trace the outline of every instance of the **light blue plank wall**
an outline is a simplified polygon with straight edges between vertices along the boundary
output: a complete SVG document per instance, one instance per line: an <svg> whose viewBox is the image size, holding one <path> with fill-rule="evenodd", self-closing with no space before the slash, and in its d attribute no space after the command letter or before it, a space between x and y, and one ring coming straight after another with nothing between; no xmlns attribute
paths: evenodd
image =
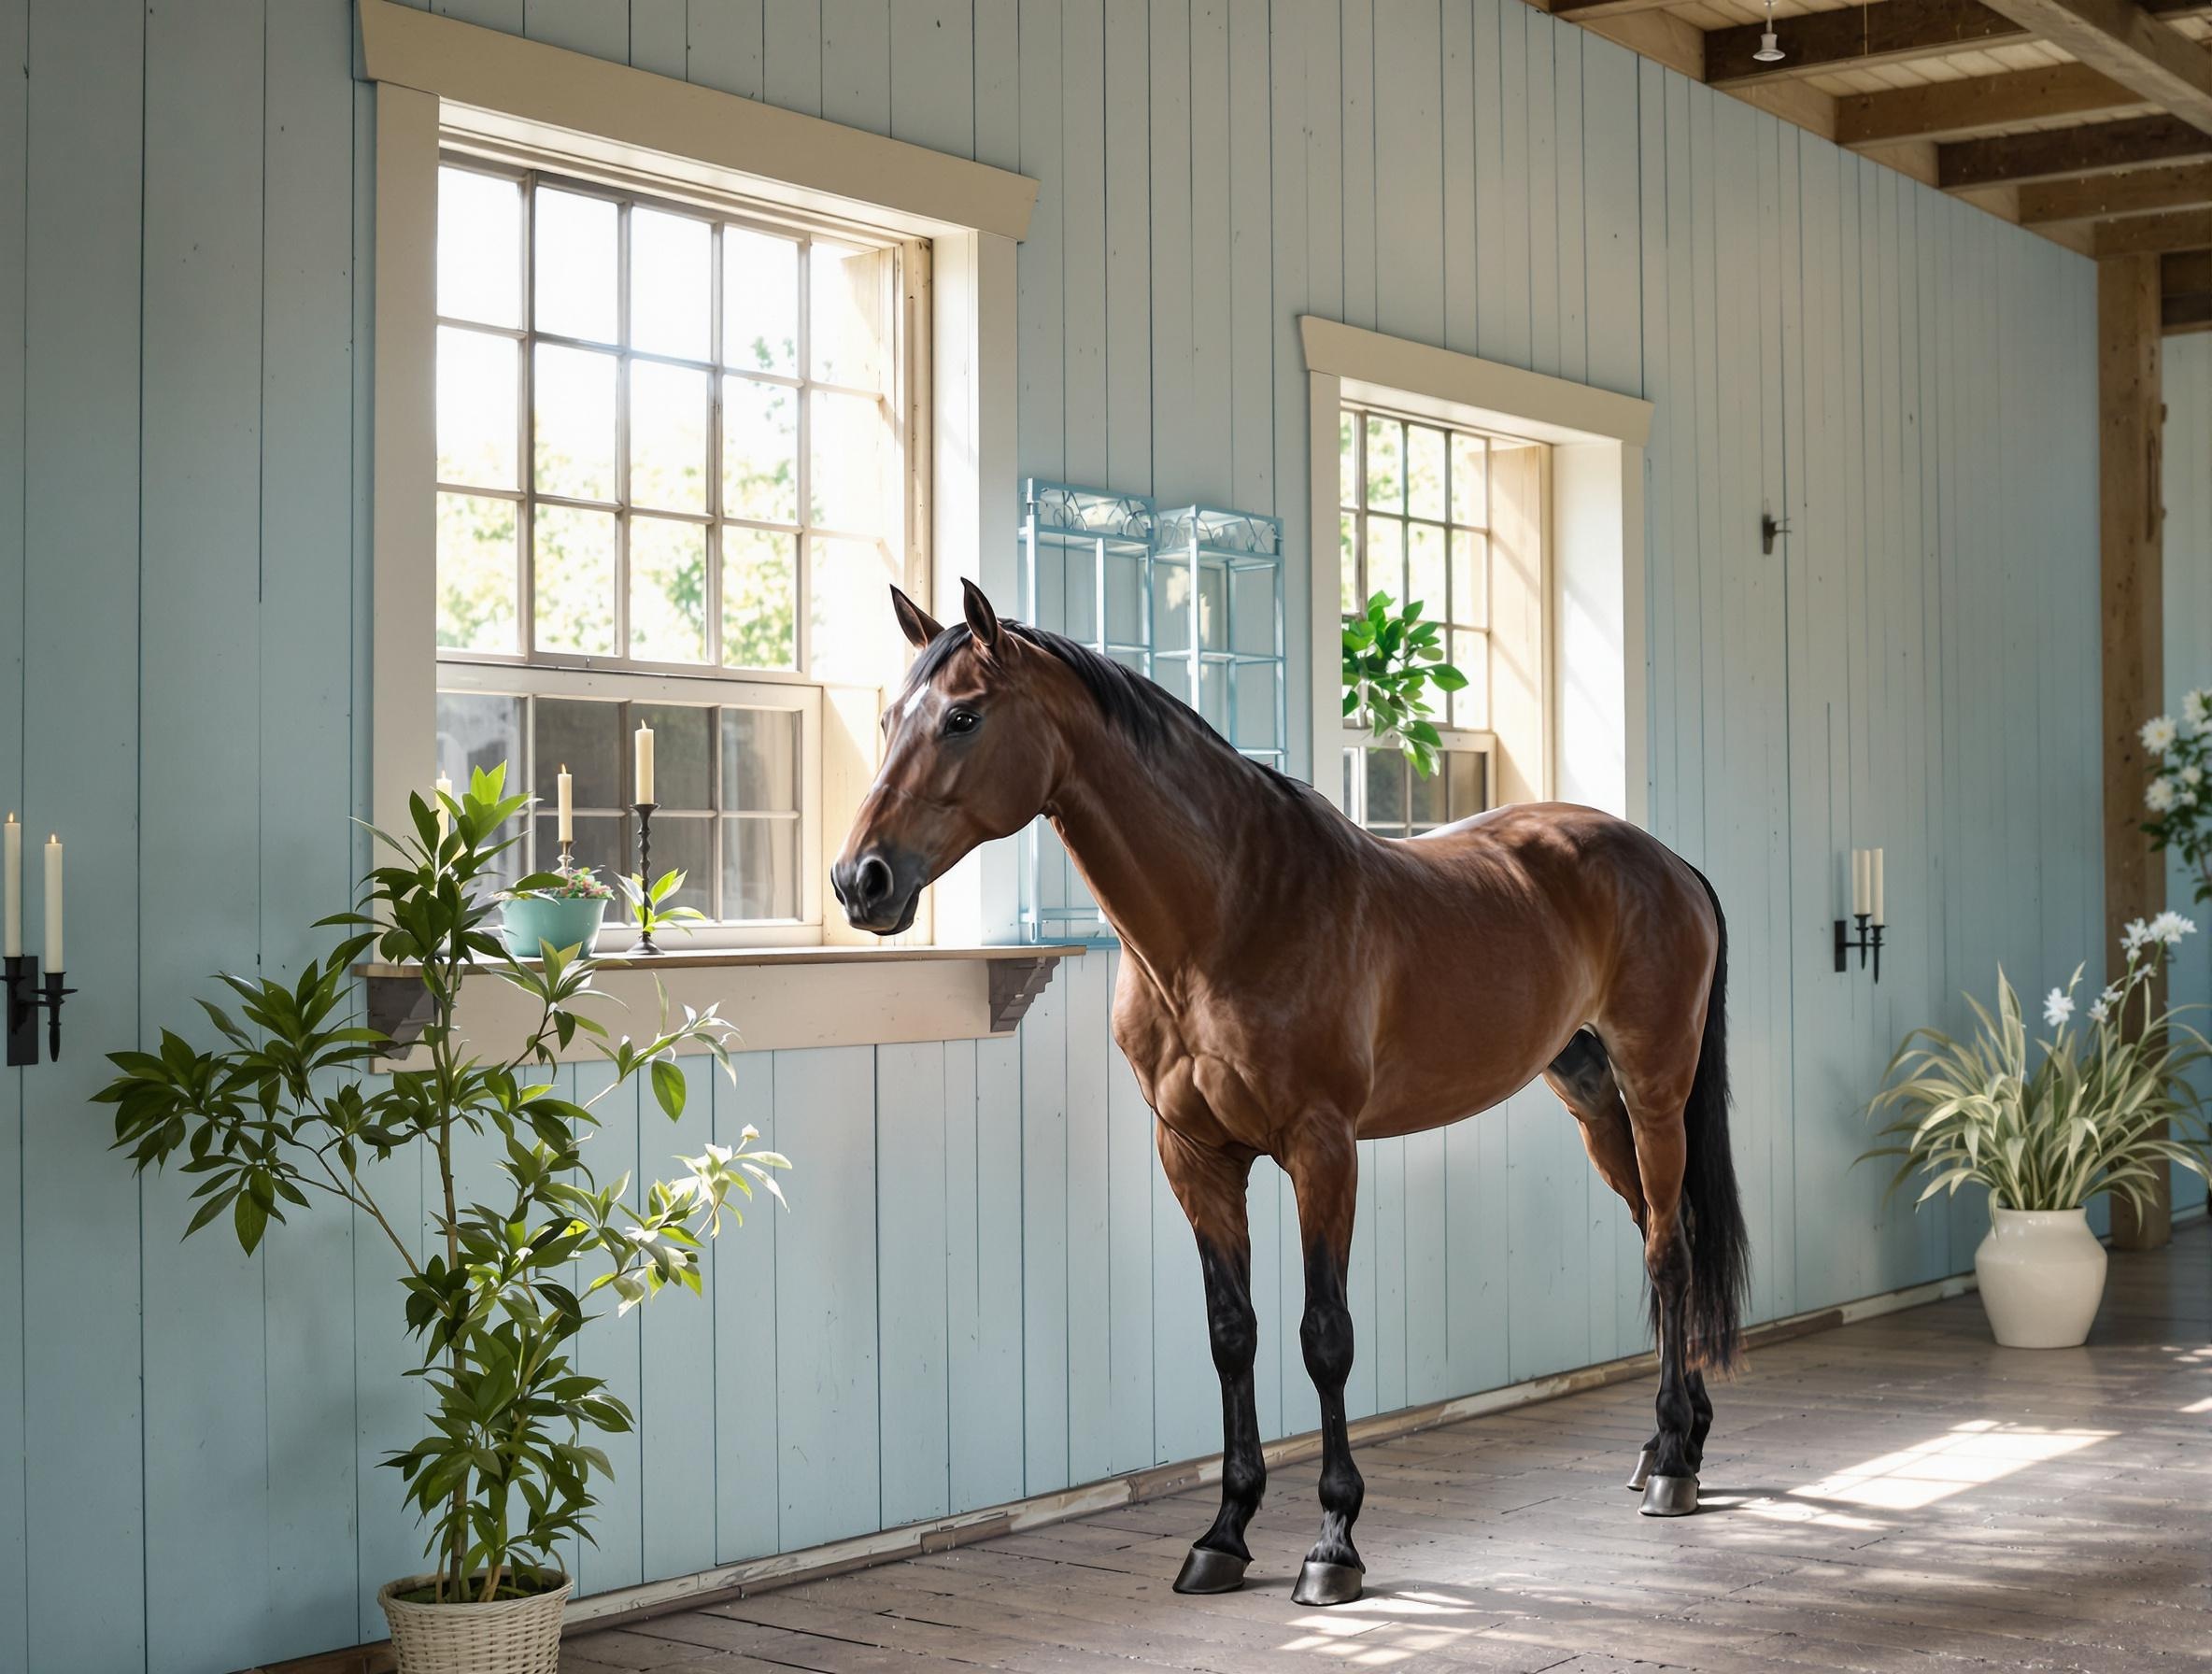
<svg viewBox="0 0 2212 1674"><path fill-rule="evenodd" d="M1508 0L435 0L438 11L1028 172L1042 192L1017 268L1021 469L1278 513L1290 532L1292 644L1305 645L1305 382L1294 319L1308 310L1650 397L1659 407L1646 478L1649 798L1654 828L1713 874L1732 915L1738 1163L1755 1239L1755 1312L1768 1317L1963 1268L1978 1207L1915 1219L1882 1199L1854 1111L1895 1036L2006 963L2025 984L2059 980L2098 936L2093 291L2089 264ZM176 1242L177 1184L134 1189L103 1145L96 1053L181 1016L180 990L210 963L295 967L305 919L344 901L364 786L372 103L351 81L349 5L0 0L0 688L23 699L0 735L0 801L73 839L71 1056L0 1082L0 1201L21 1206L0 1247L0 1670L222 1669L380 1634L372 1594L421 1547L376 1460L416 1432L388 1256L367 1228L302 1226L264 1265ZM1189 1236L1153 1161L1148 1116L1105 1030L1115 958L1100 954L1058 981L1015 1040L750 1057L674 1129L625 1100L603 1141L643 1165L750 1124L799 1160L795 1204L719 1241L708 1298L597 1329L587 1349L641 1412L580 1578L592 1588L738 1559L1211 1450L1219 1423ZM1635 1238L1546 1096L1445 1134L1363 1145L1353 1404L1364 1413L1631 1351L1643 1341ZM2212 659L2212 340L2169 349L2169 665L2179 681ZM1303 1286L1290 1196L1265 1162L1252 1187L1263 1423L1286 1431L1314 1419L1295 1334ZM1881 986L1826 969L1841 854L1855 843L1888 848L1893 932ZM426 1237L418 1175L388 1183L402 1225ZM1794 525L1771 559L1755 538L1764 507Z"/></svg>

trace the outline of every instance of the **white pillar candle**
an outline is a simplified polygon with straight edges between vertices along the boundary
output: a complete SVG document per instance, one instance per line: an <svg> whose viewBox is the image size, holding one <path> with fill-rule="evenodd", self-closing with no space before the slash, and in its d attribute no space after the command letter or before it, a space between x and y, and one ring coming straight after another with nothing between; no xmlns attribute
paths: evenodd
<svg viewBox="0 0 2212 1674"><path fill-rule="evenodd" d="M1 831L0 852L4 852L4 878L0 878L0 915L4 915L4 936L0 936L0 955L12 958L21 957L22 827L11 810Z"/></svg>
<svg viewBox="0 0 2212 1674"><path fill-rule="evenodd" d="M574 842L574 812L573 777L563 763L557 777L558 803L558 839L566 844Z"/></svg>
<svg viewBox="0 0 2212 1674"><path fill-rule="evenodd" d="M449 816L445 805L445 799L453 795L453 784L448 776L442 774L434 782L434 789L437 794L438 803L436 813L439 839L442 844L449 832Z"/></svg>
<svg viewBox="0 0 2212 1674"><path fill-rule="evenodd" d="M1878 846L1872 852L1872 921L1877 926L1885 926L1884 850Z"/></svg>
<svg viewBox="0 0 2212 1674"><path fill-rule="evenodd" d="M64 952L64 848L57 835L50 835L45 852L45 961L48 974L58 973L65 970Z"/></svg>
<svg viewBox="0 0 2212 1674"><path fill-rule="evenodd" d="M1854 916L1864 915L1871 912L1871 867L1870 851L1864 848L1853 848L1851 852L1851 912Z"/></svg>
<svg viewBox="0 0 2212 1674"><path fill-rule="evenodd" d="M653 732L649 727L641 723L635 734L635 801L642 804L655 803L655 742Z"/></svg>

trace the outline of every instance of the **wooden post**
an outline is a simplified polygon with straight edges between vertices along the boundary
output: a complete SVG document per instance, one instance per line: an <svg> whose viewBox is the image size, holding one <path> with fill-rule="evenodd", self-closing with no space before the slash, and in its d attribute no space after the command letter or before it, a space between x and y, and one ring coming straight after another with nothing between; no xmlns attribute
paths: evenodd
<svg viewBox="0 0 2212 1674"><path fill-rule="evenodd" d="M2157 256L2107 257L2098 263L2101 583L2106 960L2116 961L2121 928L2131 919L2152 916L2164 907L2164 866L2140 828L2150 768L2137 733L2143 722L2164 709L2162 653L2162 507L2159 475L2163 418L2161 380L2160 276ZM2148 1251L2166 1244L2172 1230L2169 1172L2162 1170L2141 1212L2116 1197L2111 1205L2112 1242L2116 1248Z"/></svg>

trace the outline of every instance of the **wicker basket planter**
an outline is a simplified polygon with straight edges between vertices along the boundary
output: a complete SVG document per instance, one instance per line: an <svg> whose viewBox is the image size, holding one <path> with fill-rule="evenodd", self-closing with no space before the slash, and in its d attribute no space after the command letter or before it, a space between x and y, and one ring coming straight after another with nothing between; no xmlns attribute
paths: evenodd
<svg viewBox="0 0 2212 1674"><path fill-rule="evenodd" d="M425 1574L397 1580L381 1587L377 1598L389 1623L400 1674L559 1674L563 1609L574 1584L569 1576L546 1577L559 1583L531 1596L482 1604L423 1604L405 1601L397 1596L436 1582L436 1575Z"/></svg>

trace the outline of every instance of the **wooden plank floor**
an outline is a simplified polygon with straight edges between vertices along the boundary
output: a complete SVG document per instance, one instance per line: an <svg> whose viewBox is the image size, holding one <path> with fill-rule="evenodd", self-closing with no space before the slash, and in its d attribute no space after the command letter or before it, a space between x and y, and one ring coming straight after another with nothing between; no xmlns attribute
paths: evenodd
<svg viewBox="0 0 2212 1674"><path fill-rule="evenodd" d="M1255 1563L1241 1594L1179 1598L1169 1586L1188 1540L1208 1523L1214 1489L571 1639L562 1666L571 1674L723 1674L792 1668L832 1674L905 1674L929 1668L1275 1670L1394 1667L1594 1674L1624 1669L1771 1670L2204 1669L2212 1629L2212 1229L2198 1221L2157 1255L2113 1256L2106 1303L2089 1348L2054 1353L1997 1350L1972 1296L1783 1343L1759 1353L1744 1377L1718 1390L1701 1514L1670 1522L1640 1518L1621 1482L1652 1421L1648 1386L1617 1385L1366 1448L1359 1456L1368 1489L1356 1537L1368 1566L1367 1598L1326 1612L1293 1606L1287 1590L1316 1521L1313 1465L1278 1469L1250 1537Z"/></svg>

